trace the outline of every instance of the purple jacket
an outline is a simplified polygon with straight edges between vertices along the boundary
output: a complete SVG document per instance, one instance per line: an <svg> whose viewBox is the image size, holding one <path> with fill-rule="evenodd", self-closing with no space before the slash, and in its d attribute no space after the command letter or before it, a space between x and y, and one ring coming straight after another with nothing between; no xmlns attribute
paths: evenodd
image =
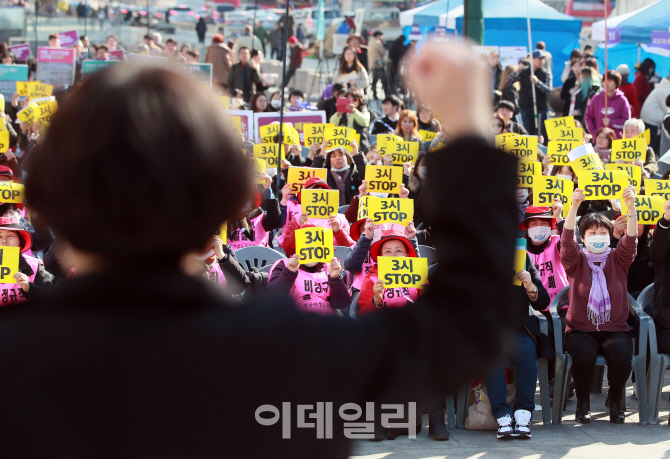
<svg viewBox="0 0 670 459"><path fill-rule="evenodd" d="M622 139L623 126L626 120L631 119L631 110L629 102L622 91L617 88L613 97L608 97L608 109L609 127L615 131L618 139ZM601 91L600 93L593 97L588 106L584 119L588 130L594 137L601 128L605 127L602 120L605 116L605 91Z"/></svg>

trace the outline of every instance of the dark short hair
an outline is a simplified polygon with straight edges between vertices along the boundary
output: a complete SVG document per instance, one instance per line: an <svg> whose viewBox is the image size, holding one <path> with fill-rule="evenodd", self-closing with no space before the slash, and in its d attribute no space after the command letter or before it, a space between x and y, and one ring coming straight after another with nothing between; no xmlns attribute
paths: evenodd
<svg viewBox="0 0 670 459"><path fill-rule="evenodd" d="M173 40L175 39L169 38L165 43L165 44L172 43L176 45L178 45L177 41Z"/></svg>
<svg viewBox="0 0 670 459"><path fill-rule="evenodd" d="M105 44L98 44L96 47L96 51L100 50L101 49L105 50L107 52L109 51L109 47Z"/></svg>
<svg viewBox="0 0 670 459"><path fill-rule="evenodd" d="M666 98L665 102L666 106L670 107L670 93Z"/></svg>
<svg viewBox="0 0 670 459"><path fill-rule="evenodd" d="M224 112L207 90L180 70L153 66L119 64L95 73L61 103L43 144L31 152L32 161L27 164L26 199L52 229L77 249L102 256L112 265L144 266L157 263L176 265L186 253L201 250L223 222L232 217L250 196L252 183L249 162L240 152L239 140L227 130ZM98 126L95 135L90 135L90 125Z"/></svg>
<svg viewBox="0 0 670 459"><path fill-rule="evenodd" d="M613 70L607 70L606 74L606 78L615 82L617 88L620 86L621 82L621 76L617 71Z"/></svg>
<svg viewBox="0 0 670 459"><path fill-rule="evenodd" d="M390 103L391 104L399 109L400 109L402 105L402 101L395 95L391 95L387 96L383 99L382 104L386 103Z"/></svg>
<svg viewBox="0 0 670 459"><path fill-rule="evenodd" d="M248 48L249 47L243 46L238 49L238 55L244 50L251 50Z"/></svg>
<svg viewBox="0 0 670 459"><path fill-rule="evenodd" d="M582 238L584 238L587 230L593 228L602 227L606 228L610 232L610 238L613 234L613 225L611 221L604 215L600 213L594 212L581 217L579 224L579 231Z"/></svg>
<svg viewBox="0 0 670 459"><path fill-rule="evenodd" d="M546 48L546 46L545 42L541 41L538 41L536 44L536 49L543 50L547 49Z"/></svg>
<svg viewBox="0 0 670 459"><path fill-rule="evenodd" d="M573 49L570 56L571 60L573 58L580 58L582 55L579 49Z"/></svg>
<svg viewBox="0 0 670 459"><path fill-rule="evenodd" d="M258 56L261 52L262 54L262 50L258 49L254 49L251 53L251 56L252 58Z"/></svg>
<svg viewBox="0 0 670 459"><path fill-rule="evenodd" d="M506 108L514 112L516 109L514 102L507 100L500 100L496 106L496 111L501 108Z"/></svg>
<svg viewBox="0 0 670 459"><path fill-rule="evenodd" d="M519 60L519 63L521 63L528 67L531 65L530 62L529 58L524 58Z"/></svg>
<svg viewBox="0 0 670 459"><path fill-rule="evenodd" d="M299 90L292 90L289 94L289 101L291 97L296 96L303 98L305 97L303 92Z"/></svg>
<svg viewBox="0 0 670 459"><path fill-rule="evenodd" d="M343 85L339 83L335 83L332 88L332 90L333 94L338 93L338 94L342 92L344 90L344 86Z"/></svg>
<svg viewBox="0 0 670 459"><path fill-rule="evenodd" d="M375 37L375 38L380 36L384 34L383 33L381 30L378 30L373 33L373 37Z"/></svg>
<svg viewBox="0 0 670 459"><path fill-rule="evenodd" d="M592 49L592 46L588 44L587 43L584 47L584 50L591 49Z"/></svg>
<svg viewBox="0 0 670 459"><path fill-rule="evenodd" d="M145 34L143 38L146 39L151 40L155 40L155 36L154 38L151 34Z"/></svg>
<svg viewBox="0 0 670 459"><path fill-rule="evenodd" d="M57 33L51 33L48 38L48 40L55 39L60 39L60 35Z"/></svg>
<svg viewBox="0 0 670 459"><path fill-rule="evenodd" d="M200 56L199 52L197 50L191 49L186 52L186 54L191 56L194 58L198 59Z"/></svg>

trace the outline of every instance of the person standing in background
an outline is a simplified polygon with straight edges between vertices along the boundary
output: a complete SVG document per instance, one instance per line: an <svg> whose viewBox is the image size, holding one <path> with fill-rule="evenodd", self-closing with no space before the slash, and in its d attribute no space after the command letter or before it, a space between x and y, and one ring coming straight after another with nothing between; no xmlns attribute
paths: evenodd
<svg viewBox="0 0 670 459"><path fill-rule="evenodd" d="M205 37L207 30L207 25L205 22L204 18L200 17L197 23L195 28L198 38L200 44L204 44L205 42Z"/></svg>
<svg viewBox="0 0 670 459"><path fill-rule="evenodd" d="M616 71L620 74L622 79L621 84L619 88L624 94L630 105L632 107L636 100L636 92L635 87L629 80L630 69L628 65L622 64L617 67Z"/></svg>
<svg viewBox="0 0 670 459"><path fill-rule="evenodd" d="M553 57L550 52L546 50L546 45L544 41L539 41L536 45L536 49L544 51L545 57L545 61L543 65L544 71L551 74L553 66Z"/></svg>
<svg viewBox="0 0 670 459"><path fill-rule="evenodd" d="M297 69L301 67L304 53L302 45L296 36L291 36L288 40L288 45L290 48L290 59L289 68L286 75L285 86L288 86Z"/></svg>
<svg viewBox="0 0 670 459"><path fill-rule="evenodd" d="M224 38L222 34L217 34L212 37L212 43L207 49L205 59L205 63L209 63L212 64L212 75L213 83L219 85L220 89L225 91L227 87L228 75L232 64L231 55L230 57L231 50L224 43Z"/></svg>

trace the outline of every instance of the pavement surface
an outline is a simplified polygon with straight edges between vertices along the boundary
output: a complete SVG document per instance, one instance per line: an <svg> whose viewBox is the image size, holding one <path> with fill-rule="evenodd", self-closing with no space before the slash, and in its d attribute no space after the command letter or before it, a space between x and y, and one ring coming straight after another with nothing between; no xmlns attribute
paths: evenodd
<svg viewBox="0 0 670 459"><path fill-rule="evenodd" d="M522 458L526 459L553 458L661 459L670 457L670 429L668 422L670 380L666 372L664 392L660 406L659 425L638 426L637 400L633 399L627 411L626 421L622 426L609 423L609 413L604 406L607 387L607 382L602 394L592 394L591 401L593 419L590 425L581 425L574 422L575 399L570 399L561 425L542 426L541 411L534 411L532 429L533 438L529 440L496 440L496 432L484 432L450 429L451 437L447 442L436 442L428 436L428 425L427 414L423 418L423 427L416 440L410 440L405 435L391 441L387 440L381 442L355 441L351 459L369 459L472 458L495 459ZM536 394L536 403L540 405L539 388ZM633 387L629 380L629 388Z"/></svg>

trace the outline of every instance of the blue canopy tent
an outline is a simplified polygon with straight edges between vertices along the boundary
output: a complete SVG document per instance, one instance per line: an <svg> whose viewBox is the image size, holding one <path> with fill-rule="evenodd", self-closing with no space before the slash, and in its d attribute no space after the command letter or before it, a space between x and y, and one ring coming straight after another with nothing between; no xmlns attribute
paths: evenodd
<svg viewBox="0 0 670 459"><path fill-rule="evenodd" d="M623 15L608 18L607 24L609 29L620 28L621 43L608 46L608 68L613 69L623 63L628 64L633 73L635 63L648 57L656 62L656 71L664 77L670 72L670 50L651 46L651 39L652 31L667 31L670 24L670 0L660 0L656 2L639 9ZM598 21L592 25L592 40L597 41L605 41L605 26L604 21ZM595 55L599 62L600 68L604 68L604 45L601 45L596 51Z"/></svg>
<svg viewBox="0 0 670 459"><path fill-rule="evenodd" d="M484 46L528 46L526 4L530 15L533 45L539 41L545 41L548 50L553 56L553 71L554 85L562 85L560 77L564 67L564 62L568 60L572 50L579 47L579 36L582 25L581 20L561 13L538 0L484 0ZM463 29L463 0L437 0L431 4L401 13L401 25L406 26L416 24L429 29L438 26L444 26L461 34ZM448 4L450 11L446 12Z"/></svg>

